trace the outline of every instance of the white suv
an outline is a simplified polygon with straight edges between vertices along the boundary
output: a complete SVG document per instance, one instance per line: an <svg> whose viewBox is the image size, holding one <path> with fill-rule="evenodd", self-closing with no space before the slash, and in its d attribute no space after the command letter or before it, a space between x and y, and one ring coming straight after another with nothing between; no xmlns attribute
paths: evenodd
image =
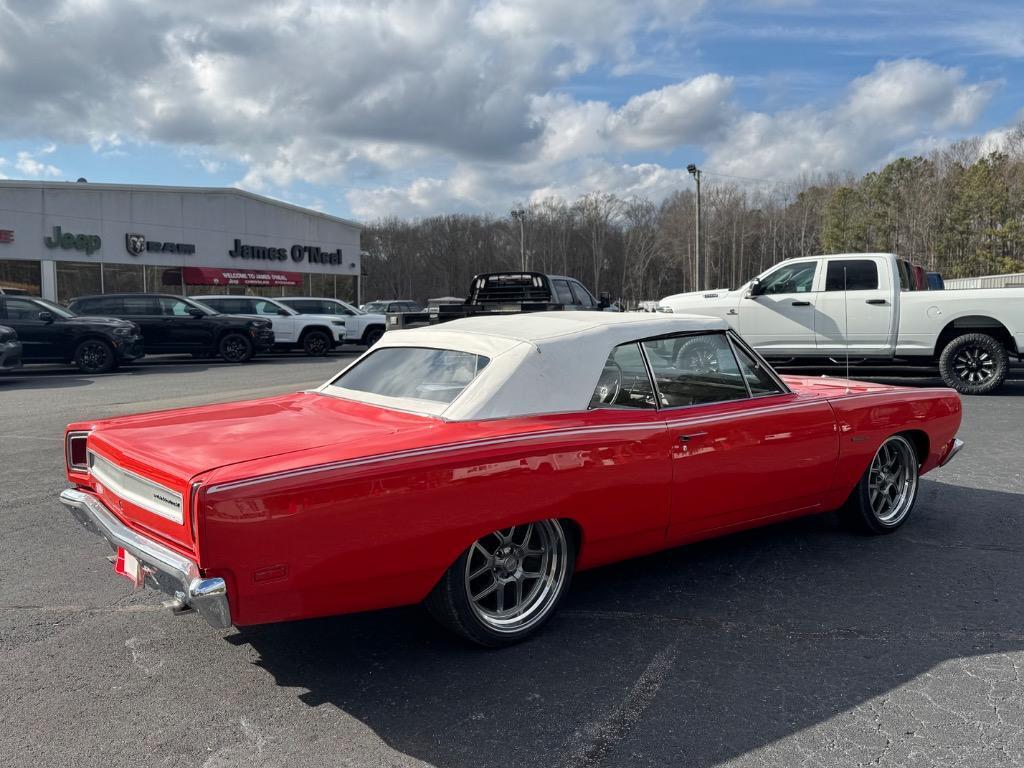
<svg viewBox="0 0 1024 768"><path fill-rule="evenodd" d="M329 298L288 297L280 299L281 303L302 314L313 314L321 316L332 315L345 321L345 339L347 343L373 346L383 335L386 329L386 315L365 312L339 299Z"/></svg>
<svg viewBox="0 0 1024 768"><path fill-rule="evenodd" d="M320 315L300 314L277 299L255 296L205 295L189 297L220 313L256 317L272 321L276 347L289 349L302 348L309 356L325 356L345 339L346 332L346 321L335 315Z"/></svg>

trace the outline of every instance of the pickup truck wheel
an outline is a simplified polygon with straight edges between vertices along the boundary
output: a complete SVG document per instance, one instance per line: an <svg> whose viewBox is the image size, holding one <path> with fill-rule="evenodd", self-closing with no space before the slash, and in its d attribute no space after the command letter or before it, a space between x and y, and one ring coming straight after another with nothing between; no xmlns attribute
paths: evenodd
<svg viewBox="0 0 1024 768"><path fill-rule="evenodd" d="M330 351L332 345L330 337L324 331L318 330L310 330L303 338L303 349L307 355L319 357L327 355Z"/></svg>
<svg viewBox="0 0 1024 768"><path fill-rule="evenodd" d="M116 360L113 349L110 344L100 339L88 339L78 344L73 357L73 362L82 373L93 375L109 372L116 367Z"/></svg>
<svg viewBox="0 0 1024 768"><path fill-rule="evenodd" d="M493 532L473 543L447 571L425 602L427 609L442 625L474 642L487 647L500 647L522 641L534 633L549 618L568 589L575 565L575 542L558 520L547 520Z"/></svg>
<svg viewBox="0 0 1024 768"><path fill-rule="evenodd" d="M250 339L239 333L228 333L223 336L218 345L218 352L220 357L227 362L232 363L242 363L246 362L252 358L254 352L254 348Z"/></svg>
<svg viewBox="0 0 1024 768"><path fill-rule="evenodd" d="M385 332L382 328L374 328L369 330L364 334L363 342L368 348L373 346L381 340Z"/></svg>
<svg viewBox="0 0 1024 768"><path fill-rule="evenodd" d="M939 371L945 384L963 394L980 395L992 392L1003 384L1007 375L1009 366L1008 354L1004 346L992 336L982 333L973 333L956 337L942 350L939 363Z"/></svg>
<svg viewBox="0 0 1024 768"><path fill-rule="evenodd" d="M861 532L872 534L885 534L893 532L905 522L916 502L919 476L919 462L916 450L907 438L897 435L887 439L878 450L841 511L843 516L850 525Z"/></svg>

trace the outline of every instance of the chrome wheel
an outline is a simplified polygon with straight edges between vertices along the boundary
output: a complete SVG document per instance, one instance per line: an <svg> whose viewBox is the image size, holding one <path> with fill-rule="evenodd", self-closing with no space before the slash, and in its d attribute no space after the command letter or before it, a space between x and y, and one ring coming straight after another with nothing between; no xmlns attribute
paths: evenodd
<svg viewBox="0 0 1024 768"><path fill-rule="evenodd" d="M474 615L487 627L496 633L517 633L525 631L542 620L559 599L568 571L568 548L564 531L557 521L547 520L493 532L473 544L466 559L464 586Z"/></svg>
<svg viewBox="0 0 1024 768"><path fill-rule="evenodd" d="M915 450L906 438L899 436L891 437L881 446L873 459L869 470L868 483L868 493L871 512L881 525L889 527L898 525L906 516L913 505L916 495L918 483L918 464Z"/></svg>
<svg viewBox="0 0 1024 768"><path fill-rule="evenodd" d="M994 375L996 368L996 360L987 350L979 346L968 346L958 350L953 359L953 368L957 376L963 381L971 385L981 384L987 381Z"/></svg>

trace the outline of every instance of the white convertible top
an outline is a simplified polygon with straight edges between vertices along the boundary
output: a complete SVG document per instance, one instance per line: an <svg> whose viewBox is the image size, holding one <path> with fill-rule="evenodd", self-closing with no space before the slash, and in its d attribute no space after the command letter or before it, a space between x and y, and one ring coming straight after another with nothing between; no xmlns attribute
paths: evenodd
<svg viewBox="0 0 1024 768"><path fill-rule="evenodd" d="M637 340L681 332L725 330L728 326L723 319L696 315L573 311L558 311L511 315L492 315L466 318L415 329L389 331L366 355L387 347L418 347L462 351L490 357L490 363L450 404L430 403L413 399L386 398L326 384L319 391L390 407L440 416L446 420L461 421L586 410L606 360L614 346Z"/></svg>

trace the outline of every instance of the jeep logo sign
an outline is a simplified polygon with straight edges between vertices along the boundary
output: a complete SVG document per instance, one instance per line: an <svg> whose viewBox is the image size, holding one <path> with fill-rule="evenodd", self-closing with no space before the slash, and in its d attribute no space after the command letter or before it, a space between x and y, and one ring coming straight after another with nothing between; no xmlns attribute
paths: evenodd
<svg viewBox="0 0 1024 768"><path fill-rule="evenodd" d="M101 248L101 238L97 235L64 233L60 226L54 226L52 236L44 236L44 243L47 248L53 249L59 247L66 250L72 250L84 251L86 255L90 255Z"/></svg>

